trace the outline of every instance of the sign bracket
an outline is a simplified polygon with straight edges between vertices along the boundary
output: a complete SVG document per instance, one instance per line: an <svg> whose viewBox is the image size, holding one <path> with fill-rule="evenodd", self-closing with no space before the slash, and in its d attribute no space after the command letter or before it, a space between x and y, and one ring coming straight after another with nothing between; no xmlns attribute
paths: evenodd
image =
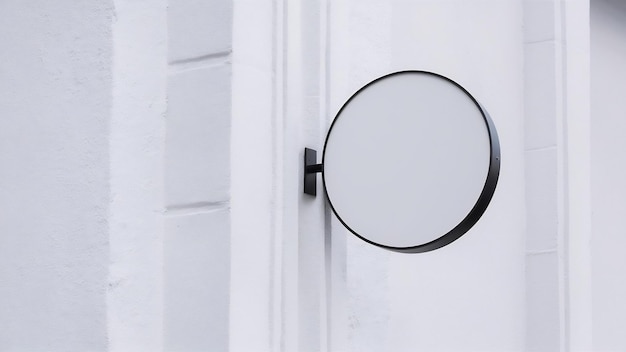
<svg viewBox="0 0 626 352"><path fill-rule="evenodd" d="M317 173L323 172L323 164L317 164L317 151L309 148L305 148L304 155L304 193L311 195L315 197L316 195Z"/></svg>

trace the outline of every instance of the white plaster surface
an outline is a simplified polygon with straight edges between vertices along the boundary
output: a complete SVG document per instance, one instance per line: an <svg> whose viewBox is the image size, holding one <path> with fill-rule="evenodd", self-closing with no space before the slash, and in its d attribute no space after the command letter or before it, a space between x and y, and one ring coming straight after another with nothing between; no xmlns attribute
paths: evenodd
<svg viewBox="0 0 626 352"><path fill-rule="evenodd" d="M526 247L528 252L549 251L554 251L558 245L558 204L557 152L556 148L548 148L550 149L533 150L526 152L526 176L527 230Z"/></svg>
<svg viewBox="0 0 626 352"><path fill-rule="evenodd" d="M526 43L524 52L525 96L526 101L524 130L526 150L553 147L557 144L557 127L559 120L557 116L561 107L557 104L557 94L561 84L560 77L561 63L557 57L561 50L561 43L550 40L537 42ZM531 16L529 13L524 16Z"/></svg>
<svg viewBox="0 0 626 352"><path fill-rule="evenodd" d="M109 121L112 105L112 42L111 23L114 11L112 1L72 1L44 2L1 1L0 6L0 113L0 266L0 351L105 351L108 345L106 300L109 247Z"/></svg>
<svg viewBox="0 0 626 352"><path fill-rule="evenodd" d="M559 351L561 342L561 328L560 311L562 306L559 287L560 283L558 256L553 252L535 254L527 258L526 269L527 280L526 315L527 327L525 346L525 351Z"/></svg>
<svg viewBox="0 0 626 352"><path fill-rule="evenodd" d="M227 350L228 342L228 334L229 257L229 213L227 209L210 212L201 212L184 216L170 216L165 221L166 235L164 241L164 287L166 287L164 301L164 351L214 351Z"/></svg>
<svg viewBox="0 0 626 352"><path fill-rule="evenodd" d="M564 281L560 279L566 263L565 257L559 254L565 251L564 187L565 162L564 157L565 146L562 127L565 118L563 108L565 96L563 92L562 21L562 8L557 1L531 1L524 1L524 77L525 115L524 132L525 136L526 238L526 255L525 348L534 351L550 351L559 348L564 341L565 322L561 313L564 309L563 294L565 290Z"/></svg>
<svg viewBox="0 0 626 352"><path fill-rule="evenodd" d="M557 41L561 39L561 29L554 20L559 16L560 7L558 6L558 2L551 0L527 0L522 2L524 17L523 23L524 39L525 43L535 43Z"/></svg>
<svg viewBox="0 0 626 352"><path fill-rule="evenodd" d="M162 248L162 327L163 351L229 351L229 315L231 295L230 285L231 229L230 193L231 157L230 147L232 118L231 111L231 50L232 0L214 1L167 1L167 42L167 55L156 55L162 63L169 62L164 71L168 80L162 83L167 95L167 112L162 116L164 124L161 137L164 149L162 172L164 176L164 198L165 218Z"/></svg>
<svg viewBox="0 0 626 352"><path fill-rule="evenodd" d="M212 202L228 200L230 193L230 157L230 90L231 68L226 62L215 66L192 68L170 73L168 81L168 111L166 125L166 204L170 207L179 207L188 204L204 204Z"/></svg>
<svg viewBox="0 0 626 352"><path fill-rule="evenodd" d="M182 61L187 61L193 58L212 56L217 53L230 51L231 47L232 6L233 0L213 0L209 1L197 0L189 0L179 1L173 0L168 2L168 9L167 13L168 19L167 25L168 31L169 62Z"/></svg>
<svg viewBox="0 0 626 352"><path fill-rule="evenodd" d="M166 4L164 0L128 1L115 1L115 16L112 22L113 38L113 108L111 112L109 148L111 157L109 166L110 170L109 249L109 270L107 298L107 335L110 351L134 351L145 350L158 351L163 349L163 287L164 187L164 121L166 109L166 12Z"/></svg>

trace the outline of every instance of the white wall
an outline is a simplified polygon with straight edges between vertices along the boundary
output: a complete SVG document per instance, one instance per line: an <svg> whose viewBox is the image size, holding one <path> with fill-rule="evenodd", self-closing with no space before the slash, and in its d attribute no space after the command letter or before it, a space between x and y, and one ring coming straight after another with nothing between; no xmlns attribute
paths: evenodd
<svg viewBox="0 0 626 352"><path fill-rule="evenodd" d="M502 147L502 168L500 182L490 207L476 226L463 237L449 246L435 252L413 255L391 253L371 246L348 234L348 283L350 351L478 350L485 351L524 350L524 225L525 217L523 160L523 71L522 8L520 2L485 1L479 2L455 1L442 2L422 1L356 1L331 4L332 31L331 70L332 108L333 114L355 90L372 79L389 72L406 69L417 69L437 72L452 78L469 90L489 111L497 127Z"/></svg>
<svg viewBox="0 0 626 352"><path fill-rule="evenodd" d="M109 220L109 121L112 105L112 42L111 23L114 13L112 1L30 1L1 1L0 6L0 125L0 278L0 351L64 351L107 350L107 315L106 298L109 246L108 242Z"/></svg>
<svg viewBox="0 0 626 352"><path fill-rule="evenodd" d="M213 1L169 1L167 5L167 112L165 116L164 164L165 186L164 190L165 226L163 245L163 351L223 351L229 348L229 318L231 215L231 155L230 151L231 121L231 102L232 0Z"/></svg>
<svg viewBox="0 0 626 352"><path fill-rule="evenodd" d="M230 206L230 101L231 1L120 1L115 2L113 73L114 79L110 145L111 157L110 263L108 303L108 334L111 350L120 351L152 350L175 351L228 350Z"/></svg>
<svg viewBox="0 0 626 352"><path fill-rule="evenodd" d="M345 0L125 1L106 2L0 2L0 12L0 90L0 280L0 350L73 350L390 351L523 351L585 350L590 340L588 237L588 41L586 0L467 1ZM351 93L378 76L403 69L429 70L448 76L467 88L489 111L498 129L502 150L501 178L491 205L476 227L450 246L434 252L414 255L391 253L362 242L339 226L322 198L302 195L302 149L309 146L320 151L331 119ZM618 251L621 170L615 166L622 137L616 112L624 108L611 96L620 86L602 84L621 72L624 13L615 2L595 1L596 43L594 110L594 245L596 346L605 349L623 349L621 305L612 305L624 294L619 271L624 265Z"/></svg>
<svg viewBox="0 0 626 352"><path fill-rule="evenodd" d="M112 69L113 77L113 106L110 117L109 149L110 153L109 172L110 199L109 214L109 246L107 294L107 337L110 351L124 351L146 349L161 351L163 344L163 322L164 318L163 297L163 241L164 175L163 166L166 65L166 42L167 34L165 1L122 1L114 1L115 11L111 22L113 37Z"/></svg>
<svg viewBox="0 0 626 352"><path fill-rule="evenodd" d="M591 242L593 258L593 298L594 346L596 351L619 351L626 350L626 338L624 334L626 323L626 305L623 300L626 295L626 278L624 271L626 260L623 250L626 246L623 228L624 214L626 214L626 169L623 164L626 147L626 101L623 96L626 91L626 5L623 1L593 0L591 4L591 71L592 145L593 237Z"/></svg>
<svg viewBox="0 0 626 352"><path fill-rule="evenodd" d="M330 226L326 221L327 213L321 193L315 198L302 194L303 152L305 147L320 149L328 122L326 85L326 2L309 0L275 1L239 0L234 2L233 50L233 121L231 135L232 221L231 256L230 346L232 351L321 351L329 348L332 330L329 325L330 281L338 276L331 266L336 265L331 251L341 247L331 245ZM337 254L336 259L341 259L343 254Z"/></svg>
<svg viewBox="0 0 626 352"><path fill-rule="evenodd" d="M526 220L526 349L531 351L586 350L591 349L591 311L589 263L590 211L589 124L589 48L588 29L589 14L587 1L542 1L530 0L524 2L524 73L525 119L524 123Z"/></svg>
<svg viewBox="0 0 626 352"><path fill-rule="evenodd" d="M0 181L0 350L96 351L179 350L228 350L230 206L230 101L231 1L208 2L124 1L109 2L27 2L5 1L0 4L0 42L5 49L0 54L0 160L3 166Z"/></svg>

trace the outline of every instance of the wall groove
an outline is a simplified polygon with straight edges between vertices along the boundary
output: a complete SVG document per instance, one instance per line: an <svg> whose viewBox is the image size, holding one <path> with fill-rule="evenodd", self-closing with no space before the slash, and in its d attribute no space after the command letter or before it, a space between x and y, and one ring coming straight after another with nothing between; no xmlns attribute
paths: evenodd
<svg viewBox="0 0 626 352"><path fill-rule="evenodd" d="M205 213L229 209L230 207L230 201L218 201L216 202L202 202L183 204L177 204L166 207L165 214L167 216L172 216L193 215L199 213Z"/></svg>
<svg viewBox="0 0 626 352"><path fill-rule="evenodd" d="M549 254L558 252L558 248L549 248L551 249L537 250L528 250L526 251L526 255L530 256L537 255Z"/></svg>
<svg viewBox="0 0 626 352"><path fill-rule="evenodd" d="M528 152L536 152L548 150L554 150L558 147L555 145L549 145L551 146L537 147L527 148L523 151Z"/></svg>
<svg viewBox="0 0 626 352"><path fill-rule="evenodd" d="M208 67L212 67L230 63L232 55L232 50L226 50L228 51L223 51L200 56L176 60L169 62L169 72L172 73L200 69Z"/></svg>

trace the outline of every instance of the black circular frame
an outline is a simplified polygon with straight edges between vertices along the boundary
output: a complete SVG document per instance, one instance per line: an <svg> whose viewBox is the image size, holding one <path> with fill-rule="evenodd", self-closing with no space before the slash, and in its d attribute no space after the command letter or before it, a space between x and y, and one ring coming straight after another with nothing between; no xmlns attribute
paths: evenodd
<svg viewBox="0 0 626 352"><path fill-rule="evenodd" d="M407 253L415 253L426 252L438 249L451 243L459 238L475 225L485 211L491 200L495 191L499 176L500 168L500 150L499 141L495 126L485 108L464 88L456 82L449 78L433 72L416 70L405 70L391 73L378 78L370 82L361 88L350 97L343 105L335 117L326 136L322 159L323 166L326 155L326 147L336 121L340 118L342 112L352 99L369 86L381 80L392 76L406 74L425 74L435 76L446 80L462 90L474 103L481 113L488 131L490 142L490 162L487 177L482 191L475 204L465 218L451 230L433 241L420 245L409 247L393 247L374 242L357 233L344 221L333 205L326 187L325 173L322 169L322 178L324 191L332 210L343 225L352 233L364 241L376 246L393 251Z"/></svg>

